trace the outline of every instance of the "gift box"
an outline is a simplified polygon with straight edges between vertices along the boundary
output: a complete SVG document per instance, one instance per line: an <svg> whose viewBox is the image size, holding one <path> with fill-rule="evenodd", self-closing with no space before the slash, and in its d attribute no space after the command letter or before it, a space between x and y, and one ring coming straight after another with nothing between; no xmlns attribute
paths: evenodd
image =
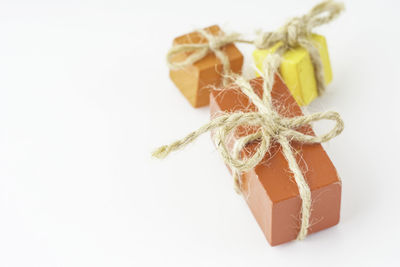
<svg viewBox="0 0 400 267"><path fill-rule="evenodd" d="M299 195L298 187L289 169L288 164L278 143L274 143L259 164L251 170L241 174L241 191L256 220L261 228L270 244L274 246L296 239L301 223L301 205L302 201ZM295 155L298 164L310 188L312 200L310 223L307 233L313 233L335 225L339 222L341 194L341 181L335 168L321 144L305 144L292 141L290 144ZM254 105L238 88L231 86L222 90L213 89L210 94L210 103L211 117L214 118L225 112L235 112L239 111L248 112L257 110ZM285 117L302 116L302 111L281 79L276 75L272 95L273 103L276 110ZM230 138L228 145L231 149L237 139L257 129L241 126ZM242 157L247 157L254 153L258 146L257 141L248 145L241 151ZM256 93L261 97L262 91L262 78L255 78L250 83ZM314 135L313 130L309 125L296 130L303 133Z"/></svg>
<svg viewBox="0 0 400 267"><path fill-rule="evenodd" d="M220 61L213 52L210 51L206 56L189 66L175 70L170 70L170 77L175 84L193 107L199 107L209 105L209 94L211 86L220 86L222 82L222 65ZM243 57L241 53L233 43L230 43L221 48L221 51L226 54L229 59L230 65L230 70L235 73L241 73L243 62ZM207 39L201 34L196 31L191 33L175 38L173 42L174 45L208 43ZM187 58L192 52L184 52L176 55L171 59L174 61L181 62ZM216 25L203 29L214 35L224 34L217 25Z"/></svg>
<svg viewBox="0 0 400 267"><path fill-rule="evenodd" d="M301 106L307 105L318 96L317 84L314 73L314 68L308 52L304 47L298 47L297 48L288 50L283 56L279 71L283 79L296 101ZM330 83L332 79L332 74L325 36L314 34L312 34L310 38L314 46L318 49L323 68L325 83L326 84ZM263 62L267 55L275 52L282 44L281 41L274 46L268 49L258 49L253 52L253 59L258 69L262 70Z"/></svg>

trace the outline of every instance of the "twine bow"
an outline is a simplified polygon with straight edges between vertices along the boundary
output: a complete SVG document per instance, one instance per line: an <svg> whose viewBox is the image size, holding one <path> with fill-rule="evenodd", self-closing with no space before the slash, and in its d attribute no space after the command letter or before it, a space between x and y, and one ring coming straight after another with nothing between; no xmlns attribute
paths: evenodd
<svg viewBox="0 0 400 267"><path fill-rule="evenodd" d="M259 49L267 49L272 47L279 43L282 44L275 53L281 56L290 49L300 46L304 48L308 51L314 70L315 77L317 85L318 95L322 95L325 91L325 83L323 67L318 49L313 43L310 38L312 29L321 25L326 24L335 19L344 9L344 4L328 0L315 6L306 14L300 17L295 17L290 20L281 28L275 32L269 32L259 33L253 44Z"/></svg>
<svg viewBox="0 0 400 267"><path fill-rule="evenodd" d="M234 174L235 180L235 184L240 191L241 182L240 177L241 174L253 168L260 163L269 150L271 142L277 142L281 145L283 153L288 163L289 168L293 174L296 183L302 200L301 215L301 226L297 239L303 239L307 234L311 209L311 191L298 165L290 145L290 141L297 141L306 144L319 143L328 141L342 132L344 126L339 114L332 111L316 113L309 115L288 118L280 115L274 108L272 104L271 92L274 82L274 76L280 63L280 57L274 54L267 57L265 64L265 72L263 75L263 94L261 98L255 93L250 83L240 76L233 77L233 81L250 100L256 107L258 111L250 112L242 112L226 113L219 116L182 139L174 142L169 145L163 146L153 152L153 156L160 158L164 158L171 152L182 148L193 141L202 134L215 129L215 141L217 148L226 164L230 167ZM304 134L295 129L315 121L325 120L336 121L335 127L327 133L319 136ZM242 137L236 141L233 151L229 151L227 145L228 137L240 126L254 126L258 127L256 132ZM254 153L249 157L244 159L240 158L240 153L245 146L254 141L259 141L259 145Z"/></svg>
<svg viewBox="0 0 400 267"><path fill-rule="evenodd" d="M236 42L247 42L240 39L240 35L236 33L228 34L229 35L222 34L214 35L203 29L199 29L198 32L207 39L207 43L195 43L175 45L168 51L167 56L167 63L170 69L174 70L183 68L191 65L201 59L205 57L210 51L215 53L216 57L220 60L223 67L222 72L223 82L223 86L228 86L228 78L230 70L230 63L229 58L226 53L221 50L225 45ZM174 61L174 56L178 54L183 52L187 52L191 53L187 58L182 61Z"/></svg>

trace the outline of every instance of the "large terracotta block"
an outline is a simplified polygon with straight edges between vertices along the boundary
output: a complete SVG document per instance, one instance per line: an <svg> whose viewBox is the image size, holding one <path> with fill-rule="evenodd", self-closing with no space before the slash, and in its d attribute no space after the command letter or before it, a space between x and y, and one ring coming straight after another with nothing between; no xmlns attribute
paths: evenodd
<svg viewBox="0 0 400 267"><path fill-rule="evenodd" d="M242 175L243 182L242 187L243 195L254 216L269 242L272 246L280 244L296 239L300 226L300 218L301 202L297 186L279 144L275 143L259 165ZM309 233L313 233L335 225L339 222L341 194L341 181L332 162L320 144L302 144L295 142L291 142L298 163L312 192L312 206ZM228 88L224 90L212 90L210 96L211 117L218 116L219 112L250 111L256 110L255 106L249 102L248 98L236 88ZM274 104L279 113L289 117L302 115L302 111L280 78L276 75L276 81L272 93ZM262 78L255 78L251 83L257 94L261 96L262 88ZM229 143L233 144L234 140L255 129L243 128L236 132ZM254 143L248 145L241 155L245 157L254 152L258 144ZM304 133L313 134L312 127L308 126L297 130Z"/></svg>
<svg viewBox="0 0 400 267"><path fill-rule="evenodd" d="M170 76L172 80L193 107L199 107L209 105L209 94L211 86L220 86L222 82L222 64L215 54L211 52L203 58L192 65L178 70L170 70ZM221 49L229 58L231 70L235 73L241 73L243 62L243 57L241 53L234 44L228 44ZM203 43L207 42L206 38L196 31L179 37L174 40L173 44ZM223 34L220 28L216 25L204 29L214 35ZM174 61L182 61L191 53L180 53L173 58Z"/></svg>

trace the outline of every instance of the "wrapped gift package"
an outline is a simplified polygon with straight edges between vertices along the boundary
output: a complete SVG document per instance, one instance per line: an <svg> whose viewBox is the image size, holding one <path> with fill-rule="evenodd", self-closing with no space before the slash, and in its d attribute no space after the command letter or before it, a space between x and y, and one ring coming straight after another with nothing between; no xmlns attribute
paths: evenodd
<svg viewBox="0 0 400 267"><path fill-rule="evenodd" d="M241 191L250 209L269 242L273 246L296 239L299 231L301 218L301 200L296 182L294 180L279 144L271 144L270 150L256 167L241 175ZM295 152L296 159L311 190L312 198L310 225L308 229L310 234L335 225L339 222L341 195L341 181L334 166L321 144L302 144L295 142L291 142L292 148ZM231 86L222 90L212 90L210 96L211 117L214 118L223 112L255 111L255 107L243 93L237 88ZM282 80L277 76L272 92L273 103L278 112L286 117L301 116L302 112L295 100ZM228 143L232 146L237 139L257 129L241 126L233 135ZM257 148L258 144L256 142L247 145L241 153L243 157L249 157ZM251 79L251 84L256 93L260 96L262 92L262 78ZM297 130L301 132L314 135L313 131L310 125Z"/></svg>
<svg viewBox="0 0 400 267"><path fill-rule="evenodd" d="M176 70L170 70L170 76L172 80L193 107L199 107L209 105L209 95L210 89L214 86L220 86L222 82L222 65L220 61L213 52L209 52L205 57L187 67ZM231 71L235 73L241 73L243 62L243 57L241 53L233 43L231 43L221 48L221 51L227 55L229 59ZM172 44L176 45L198 43L204 43L208 40L198 32L196 31L176 38ZM220 28L216 25L204 29L208 32L214 35L223 34ZM190 52L183 52L175 56L172 60L182 61L190 55Z"/></svg>
<svg viewBox="0 0 400 267"><path fill-rule="evenodd" d="M314 70L308 51L302 47L288 50L284 55L280 67L280 73L283 79L296 101L301 106L307 105L318 96L317 85L314 74ZM323 67L325 82L326 85L332 81L332 74L325 36L314 34L312 34L310 38L316 48L318 49ZM275 52L283 43L278 43L270 49L258 49L253 52L253 58L257 68L261 70L263 65L263 62L268 55Z"/></svg>

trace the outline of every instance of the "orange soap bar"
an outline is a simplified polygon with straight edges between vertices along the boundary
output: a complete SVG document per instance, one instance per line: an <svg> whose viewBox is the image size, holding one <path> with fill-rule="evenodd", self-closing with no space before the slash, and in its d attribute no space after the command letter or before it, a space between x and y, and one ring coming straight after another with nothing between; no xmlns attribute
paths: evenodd
<svg viewBox="0 0 400 267"><path fill-rule="evenodd" d="M222 64L212 51L203 58L192 65L178 70L171 70L170 75L171 79L187 99L193 107L199 107L209 105L209 94L211 86L220 86L222 83L222 79L221 75L222 71ZM243 62L243 57L241 53L234 44L229 44L221 48L221 49L229 58L231 70L236 73L241 73ZM198 43L206 43L207 40L204 36L197 32L193 32L176 38L173 43L175 45L179 44ZM222 34L221 29L216 25L204 29L213 35ZM182 61L191 53L180 53L171 60Z"/></svg>
<svg viewBox="0 0 400 267"><path fill-rule="evenodd" d="M298 189L279 144L273 143L262 161L256 167L242 175L242 192L255 218L269 242L272 246L280 244L296 239L300 226L301 199L299 195ZM302 144L295 142L290 142L298 163L312 192L312 203L309 234L335 225L340 221L341 181L332 162L320 144ZM250 111L256 111L255 107L238 88L229 88L223 91L212 90L210 96L211 117L218 116L219 112ZM272 96L275 107L281 115L289 117L302 115L302 111L280 78L276 76ZM262 78L256 78L250 82L256 92L260 97L262 90ZM248 145L242 153L243 158L255 151L258 145L254 143ZM234 140L253 130L244 128L238 130L231 139ZM297 130L309 134L314 134L311 127L307 126Z"/></svg>

